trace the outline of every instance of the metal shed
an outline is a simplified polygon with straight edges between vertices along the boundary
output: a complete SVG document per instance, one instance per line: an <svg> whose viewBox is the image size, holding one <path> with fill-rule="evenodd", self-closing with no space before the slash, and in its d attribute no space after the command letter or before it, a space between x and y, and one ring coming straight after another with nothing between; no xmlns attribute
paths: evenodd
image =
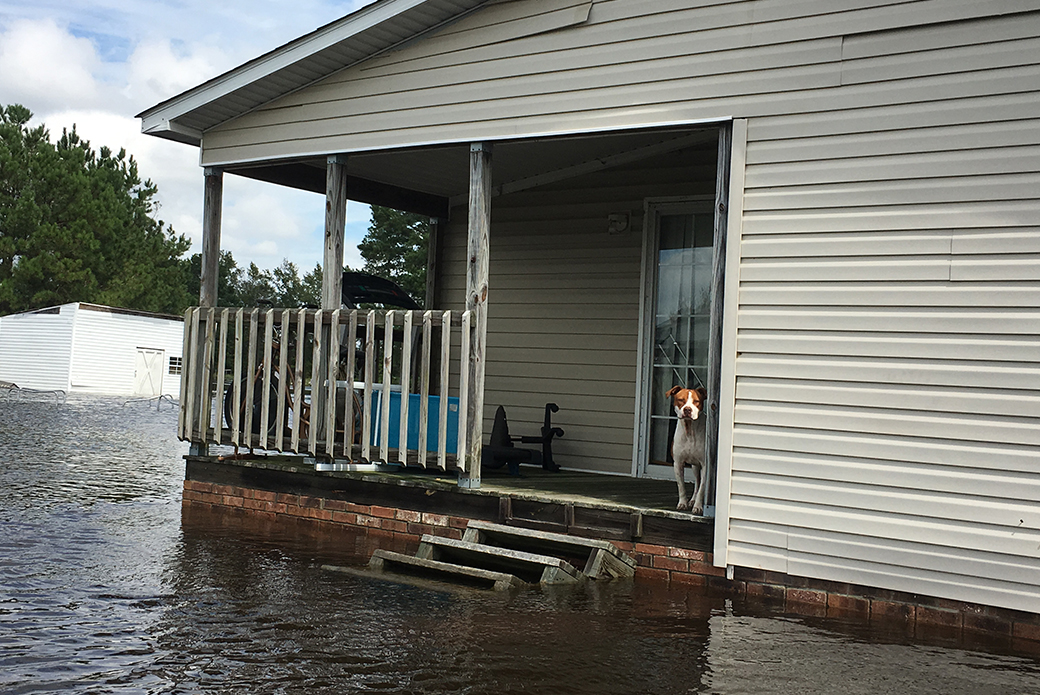
<svg viewBox="0 0 1040 695"><path fill-rule="evenodd" d="M84 303L70 303L58 306L0 317L0 380L12 383L23 389L59 390L71 393L149 397L165 395L179 399L183 344L183 318Z"/></svg>

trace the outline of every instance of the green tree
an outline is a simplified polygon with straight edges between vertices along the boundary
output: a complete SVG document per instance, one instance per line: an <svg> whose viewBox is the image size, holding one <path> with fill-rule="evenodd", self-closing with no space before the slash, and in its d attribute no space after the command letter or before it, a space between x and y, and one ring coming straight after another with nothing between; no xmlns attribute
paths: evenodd
<svg viewBox="0 0 1040 695"><path fill-rule="evenodd" d="M230 251L221 251L218 263L218 277L217 302L219 306L232 307L242 306L241 294L241 279L243 272L238 266ZM201 283L201 253L195 253L188 259L189 271L187 275L187 292L191 299L190 304L197 305Z"/></svg>
<svg viewBox="0 0 1040 695"><path fill-rule="evenodd" d="M323 269L321 263L316 263L315 268L303 276L302 281L304 292L304 303L315 306L320 306L323 292Z"/></svg>
<svg viewBox="0 0 1040 695"><path fill-rule="evenodd" d="M427 250L429 235L429 218L420 215L373 205L371 222L368 231L358 247L365 262L364 271L396 282L421 305L424 301L426 286Z"/></svg>
<svg viewBox="0 0 1040 695"><path fill-rule="evenodd" d="M276 304L277 296L273 284L273 277L271 271L260 269L255 263L251 262L241 278L239 295L243 306L249 307L256 306L260 303L267 303Z"/></svg>
<svg viewBox="0 0 1040 695"><path fill-rule="evenodd" d="M53 144L45 127L28 128L31 112L18 104L0 108L0 313L27 310L74 301L86 301L157 312L180 313L191 300L185 285L190 266L183 257L190 243L157 218L156 185L140 178L137 162L122 149L116 154L104 146L97 153L74 130L67 131Z"/></svg>

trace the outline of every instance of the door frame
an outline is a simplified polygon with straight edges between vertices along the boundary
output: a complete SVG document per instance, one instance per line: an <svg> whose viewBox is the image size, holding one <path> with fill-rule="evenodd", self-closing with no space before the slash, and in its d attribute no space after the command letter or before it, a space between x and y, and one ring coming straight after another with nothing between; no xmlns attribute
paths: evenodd
<svg viewBox="0 0 1040 695"><path fill-rule="evenodd" d="M648 376L652 367L653 317L657 283L657 251L659 243L658 217L666 210L682 211L707 201L713 201L714 218L712 290L708 355L708 406L706 410L706 463L708 469L704 516L715 516L717 499L724 519L728 524L728 503L735 378L736 284L743 192L744 154L746 146L747 120L737 119L719 127L715 195L648 199L644 201L644 213L639 330L637 354L635 432L633 448L632 476L649 477L650 383ZM716 534L716 551L725 546L727 533ZM660 471L660 478L671 477L671 471ZM726 493L720 497L716 491L720 483ZM724 550L715 560L725 562Z"/></svg>
<svg viewBox="0 0 1040 695"><path fill-rule="evenodd" d="M649 442L652 405L650 401L653 357L655 304L657 299L658 271L658 252L660 241L660 229L658 223L662 215L704 213L712 210L713 196L701 196L644 199L642 258L637 359L635 441L632 470L634 477L651 477L657 479L673 479L672 469L653 471L649 468ZM709 346L709 366L712 359L711 350Z"/></svg>

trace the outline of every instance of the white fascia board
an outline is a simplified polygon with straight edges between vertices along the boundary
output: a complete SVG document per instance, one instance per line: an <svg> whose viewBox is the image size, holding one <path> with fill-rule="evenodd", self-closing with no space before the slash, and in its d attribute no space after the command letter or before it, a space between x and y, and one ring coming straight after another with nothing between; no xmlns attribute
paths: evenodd
<svg viewBox="0 0 1040 695"><path fill-rule="evenodd" d="M254 83L275 72L393 18L397 15L422 5L429 0L382 0L372 4L228 72L142 112L135 117L142 118L142 132L150 134L171 133L192 138L197 131L185 128L178 129L174 123L175 119L214 100ZM192 143L198 145L202 134L198 133L199 139Z"/></svg>

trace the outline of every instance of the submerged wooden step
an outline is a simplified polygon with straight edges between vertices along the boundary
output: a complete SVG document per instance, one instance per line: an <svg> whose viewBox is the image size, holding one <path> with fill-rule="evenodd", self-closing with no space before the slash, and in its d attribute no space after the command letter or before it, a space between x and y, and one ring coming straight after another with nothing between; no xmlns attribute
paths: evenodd
<svg viewBox="0 0 1040 695"><path fill-rule="evenodd" d="M583 578L582 574L566 561L555 557L459 540L423 535L416 558L463 565L490 571L512 574L527 582L549 584L571 583L579 581Z"/></svg>
<svg viewBox="0 0 1040 695"><path fill-rule="evenodd" d="M635 571L636 561L606 541L509 526L474 520L469 522L463 541L517 551L521 551L571 559L583 568L584 575L593 579L633 577Z"/></svg>
<svg viewBox="0 0 1040 695"><path fill-rule="evenodd" d="M377 549L373 554L369 564L370 569L380 572L389 572L411 576L429 578L499 591L522 587L525 583L515 575L429 559L419 558L381 549Z"/></svg>

